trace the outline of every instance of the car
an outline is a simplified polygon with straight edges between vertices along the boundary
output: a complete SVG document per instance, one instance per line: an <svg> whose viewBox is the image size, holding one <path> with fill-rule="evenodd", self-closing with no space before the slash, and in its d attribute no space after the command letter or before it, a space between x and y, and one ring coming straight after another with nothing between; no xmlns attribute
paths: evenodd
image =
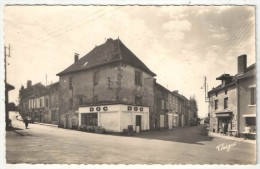
<svg viewBox="0 0 260 169"><path fill-rule="evenodd" d="M28 123L34 123L34 120L29 116L25 117L27 118Z"/></svg>

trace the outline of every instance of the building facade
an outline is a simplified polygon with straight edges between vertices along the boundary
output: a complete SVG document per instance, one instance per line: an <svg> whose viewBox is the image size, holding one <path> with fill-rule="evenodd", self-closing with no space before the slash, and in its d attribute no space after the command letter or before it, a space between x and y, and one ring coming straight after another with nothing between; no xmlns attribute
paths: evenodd
<svg viewBox="0 0 260 169"><path fill-rule="evenodd" d="M247 56L245 55L240 55L238 59L238 73L235 77L235 79L237 86L237 100L238 108L237 106L238 114L238 135L242 137L245 126L248 125L251 129L251 138L254 139L256 138L256 65L254 64L248 67L247 66Z"/></svg>
<svg viewBox="0 0 260 169"><path fill-rule="evenodd" d="M34 122L48 123L53 124L57 124L57 116L58 118L57 109L59 108L58 101L58 93L59 87L58 83L48 86L42 85L44 84L39 83L32 85L32 81L28 79L26 88L25 89L23 85L19 92L19 111L23 118L27 117L27 116L31 117Z"/></svg>
<svg viewBox="0 0 260 169"><path fill-rule="evenodd" d="M75 55L75 60L73 64L63 71L57 74L59 77L60 92L59 93L59 126L66 128L78 128L78 125L83 123L83 121L79 122L79 119L83 120L83 117L78 117L79 107L82 109L86 108L93 104L97 106L105 104L126 104L132 106L138 106L149 107L149 113L153 115L154 111L152 106L154 103L154 78L155 74L141 61L118 39L116 40L109 39L103 44L96 47L86 55L78 60L78 55ZM144 119L145 117L136 116L136 119L130 125L138 126L136 121L140 121L138 125L143 125L139 124L147 120L151 125L155 119ZM95 112L87 118L92 118L92 121L98 121L98 112ZM92 125L98 125L96 122Z"/></svg>
<svg viewBox="0 0 260 169"><path fill-rule="evenodd" d="M221 80L221 84L215 88L208 92L209 101L210 121L210 130L213 132L222 132L223 126L227 126L226 129L229 134L239 136L243 136L244 127L248 124L251 128L251 133L253 138L255 137L256 129L256 81L255 74L256 76L255 64L247 67L247 55L240 55L237 62L238 73L234 76L230 76L229 74L224 74L215 79Z"/></svg>

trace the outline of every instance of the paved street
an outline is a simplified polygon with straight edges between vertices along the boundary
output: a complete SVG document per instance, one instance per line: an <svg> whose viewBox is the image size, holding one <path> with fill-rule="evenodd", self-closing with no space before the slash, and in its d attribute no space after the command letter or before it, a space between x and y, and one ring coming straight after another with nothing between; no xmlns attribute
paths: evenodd
<svg viewBox="0 0 260 169"><path fill-rule="evenodd" d="M208 164L250 164L255 163L255 144L248 143L220 138L215 138L207 136L205 126L200 126L179 128L169 131L157 131L141 133L132 137L106 135L90 133L64 129L36 124L29 124L29 129L25 129L24 124L20 121L16 121L14 113L10 113L15 130L7 131L7 136L6 141L7 151L6 155L7 163L19 163L72 164L120 164ZM228 151L220 146L218 148L223 151L218 151L217 146L223 144L233 145Z"/></svg>

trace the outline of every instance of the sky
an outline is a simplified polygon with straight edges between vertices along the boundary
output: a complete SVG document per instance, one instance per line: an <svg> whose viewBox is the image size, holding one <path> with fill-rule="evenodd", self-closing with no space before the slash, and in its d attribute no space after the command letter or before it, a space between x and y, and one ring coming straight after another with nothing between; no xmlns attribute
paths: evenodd
<svg viewBox="0 0 260 169"><path fill-rule="evenodd" d="M7 57L7 82L15 86L15 90L8 93L10 102L18 103L19 90L22 85L26 86L27 80L32 80L33 85L40 82L46 86L46 74L48 85L59 80L57 74L69 66L74 62L74 53L79 53L80 57L86 54L96 46L104 43L107 38L119 39L156 74L157 82L172 91L177 90L186 97L195 96L198 103L199 116L204 118L207 114L207 103L205 103L204 82L204 76L206 76L209 90L221 83L215 79L225 72L234 76L237 72L237 56L247 53L248 65L255 63L255 6L249 6L4 6L4 44L11 47L11 57Z"/></svg>

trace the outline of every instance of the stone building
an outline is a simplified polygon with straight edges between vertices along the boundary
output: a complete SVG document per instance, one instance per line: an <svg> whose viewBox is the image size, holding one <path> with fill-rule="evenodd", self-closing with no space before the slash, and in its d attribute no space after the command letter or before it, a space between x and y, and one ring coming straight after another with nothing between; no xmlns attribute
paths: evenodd
<svg viewBox="0 0 260 169"><path fill-rule="evenodd" d="M108 39L104 44L97 46L86 55L79 59L79 55L75 54L74 59L74 63L60 73L58 73L60 90L59 95L59 126L66 128L76 128L80 127L79 124L87 123L90 125L99 125L106 126L106 128L116 131L122 131L124 128L120 125L123 119L127 119L127 125L133 125L135 131L139 125L139 129L144 130L148 129L153 124L155 119L150 119L151 115L144 114L141 110L149 110L149 114L153 114L154 110L153 106L149 106L154 104L154 78L155 74L139 59L118 39ZM119 110L121 105L130 106L128 112L123 112ZM100 106L113 110L108 117L108 113L103 113ZM137 107L138 112L132 111L130 107ZM149 123L148 127L143 125ZM113 106L110 109L109 104ZM90 111L94 109L96 111Z"/></svg>
<svg viewBox="0 0 260 169"><path fill-rule="evenodd" d="M221 80L221 84L208 92L209 101L210 121L210 130L213 132L220 132L223 126L227 126L228 134L241 136L245 126L247 124L251 127L252 131L252 135L254 135L256 130L256 81L255 77L256 73L255 68L255 64L247 67L247 55L242 55L238 57L238 72L234 77L228 74L224 74L216 78L217 80Z"/></svg>

